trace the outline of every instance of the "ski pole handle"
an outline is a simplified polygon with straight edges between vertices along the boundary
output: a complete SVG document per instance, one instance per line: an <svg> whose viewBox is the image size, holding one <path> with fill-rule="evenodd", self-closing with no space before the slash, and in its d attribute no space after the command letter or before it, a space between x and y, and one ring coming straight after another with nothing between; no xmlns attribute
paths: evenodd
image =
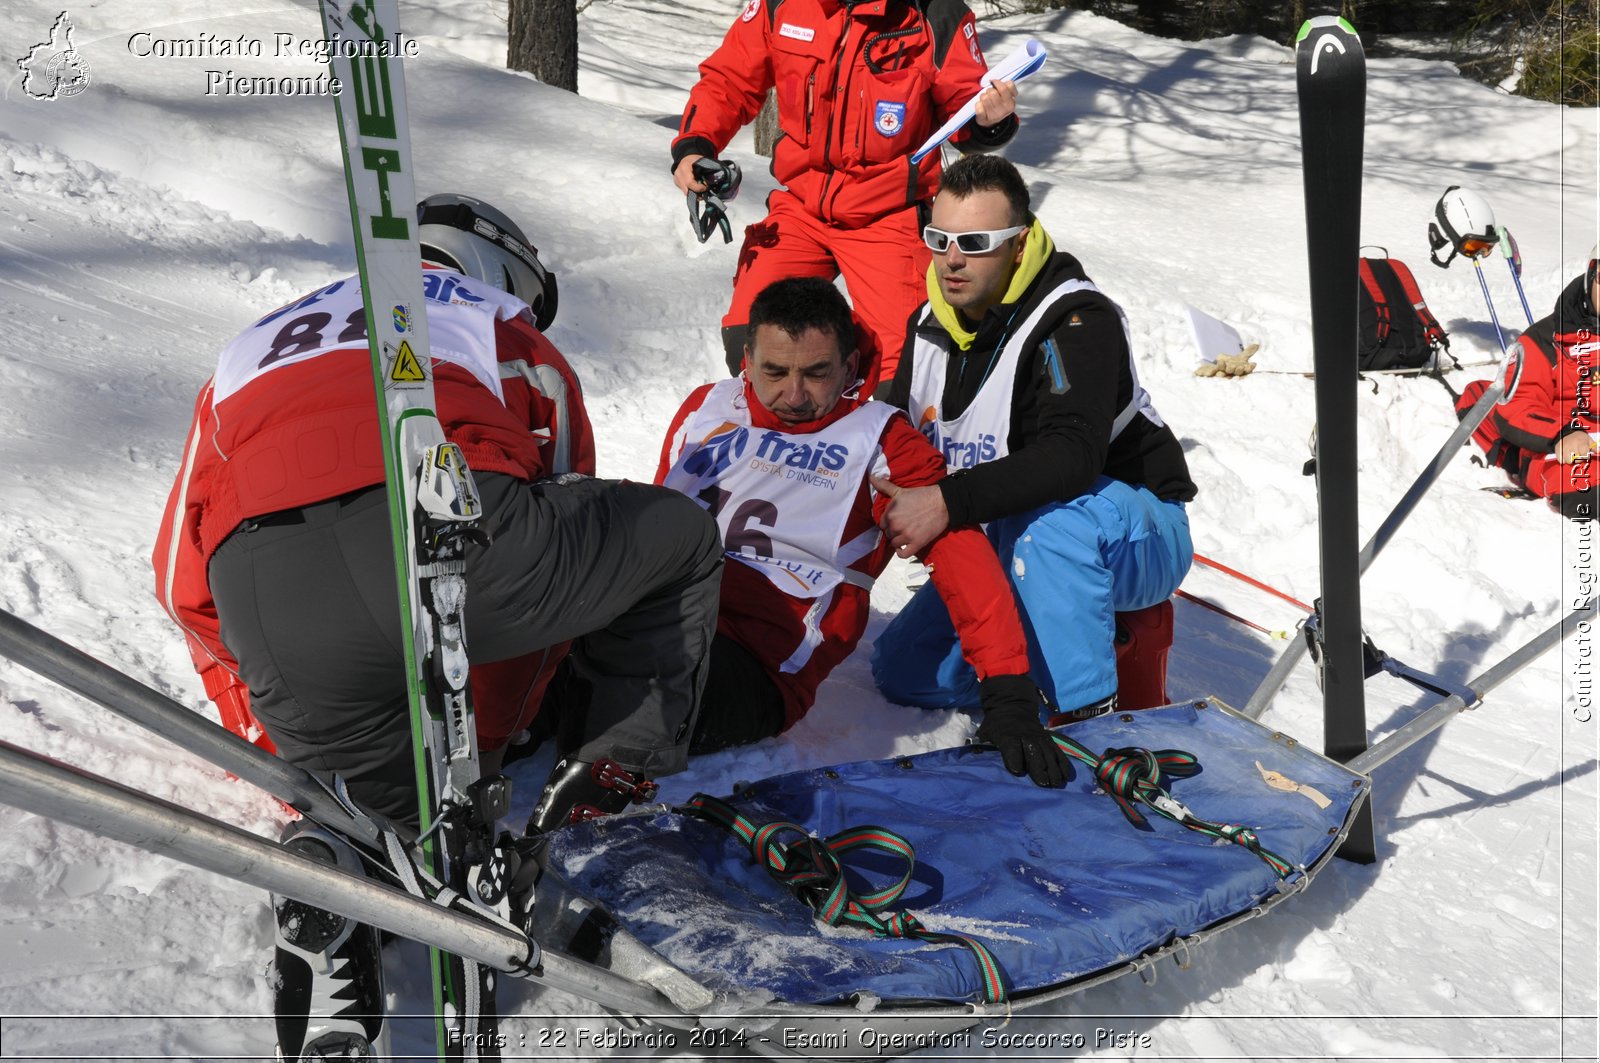
<svg viewBox="0 0 1600 1063"><path fill-rule="evenodd" d="M1519 249L1513 236L1507 228L1500 226L1499 231L1501 237L1500 247L1510 272L1530 328L1534 325L1535 320L1521 281L1522 263Z"/></svg>

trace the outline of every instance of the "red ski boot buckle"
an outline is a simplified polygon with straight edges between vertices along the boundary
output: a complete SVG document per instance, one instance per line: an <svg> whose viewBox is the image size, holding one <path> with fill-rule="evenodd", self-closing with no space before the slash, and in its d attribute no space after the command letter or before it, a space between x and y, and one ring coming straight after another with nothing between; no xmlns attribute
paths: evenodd
<svg viewBox="0 0 1600 1063"><path fill-rule="evenodd" d="M644 804L653 800L660 789L654 781L635 775L610 758L602 758L594 763L591 770L591 778L602 787L622 794L635 803Z"/></svg>

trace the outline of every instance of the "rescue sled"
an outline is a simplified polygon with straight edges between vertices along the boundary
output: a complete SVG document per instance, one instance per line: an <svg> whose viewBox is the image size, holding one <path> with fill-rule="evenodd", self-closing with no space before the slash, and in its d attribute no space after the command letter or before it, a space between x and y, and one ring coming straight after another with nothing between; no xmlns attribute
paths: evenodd
<svg viewBox="0 0 1600 1063"><path fill-rule="evenodd" d="M683 807L646 809L563 828L549 838L534 919L545 945L636 978L667 970L716 994L712 1014L761 1051L832 1058L875 1056L964 1043L957 1034L1152 965L1269 910L1306 886L1332 856L1366 798L1369 780L1216 702L1205 700L1096 718L1057 732L1102 763L1099 772L1080 759L1065 791L1046 791L1005 773L994 750L976 746L798 772L757 782L720 801L698 797ZM1157 764L1151 801L1140 800L1125 776ZM1181 810L1214 830L1185 825L1154 809Z"/></svg>

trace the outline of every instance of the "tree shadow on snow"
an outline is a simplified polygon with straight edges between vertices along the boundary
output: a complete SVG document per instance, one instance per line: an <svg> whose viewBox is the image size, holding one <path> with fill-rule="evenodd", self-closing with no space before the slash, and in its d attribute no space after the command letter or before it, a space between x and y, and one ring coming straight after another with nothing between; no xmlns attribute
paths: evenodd
<svg viewBox="0 0 1600 1063"><path fill-rule="evenodd" d="M1244 172L1233 155L1214 151L1219 127L1281 111L1292 117L1292 67L1287 68L1285 87L1263 91L1253 65L1229 61L1251 48L1250 38L1240 37L1229 45L1214 40L1199 48L1169 40L1173 53L1162 63L1089 38L1081 40L1082 51L1094 53L1092 61L1077 56L1066 74L1031 80L1023 91L1026 134L1007 147L1007 156L1021 165L1048 166L1068 150L1101 160L1095 167L1098 177L1105 179L1109 168L1122 178L1144 172L1146 154L1152 153L1169 170L1180 155L1194 180L1221 179L1237 182ZM1073 16L1069 13L1047 20L1042 30L1071 35L1065 24ZM1115 100L1109 104L1100 102L1103 93ZM1196 145L1192 151L1180 146L1187 141Z"/></svg>

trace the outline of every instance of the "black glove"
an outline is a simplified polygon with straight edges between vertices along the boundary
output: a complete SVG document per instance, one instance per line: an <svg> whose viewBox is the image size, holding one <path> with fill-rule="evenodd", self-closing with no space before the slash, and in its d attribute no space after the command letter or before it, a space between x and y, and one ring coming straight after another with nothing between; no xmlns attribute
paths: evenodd
<svg viewBox="0 0 1600 1063"><path fill-rule="evenodd" d="M980 686L983 719L977 731L977 739L999 749L1006 769L1015 776L1028 775L1036 785L1043 787L1060 787L1070 775L1070 763L1039 719L1040 694L1027 675L1002 675L983 680Z"/></svg>

